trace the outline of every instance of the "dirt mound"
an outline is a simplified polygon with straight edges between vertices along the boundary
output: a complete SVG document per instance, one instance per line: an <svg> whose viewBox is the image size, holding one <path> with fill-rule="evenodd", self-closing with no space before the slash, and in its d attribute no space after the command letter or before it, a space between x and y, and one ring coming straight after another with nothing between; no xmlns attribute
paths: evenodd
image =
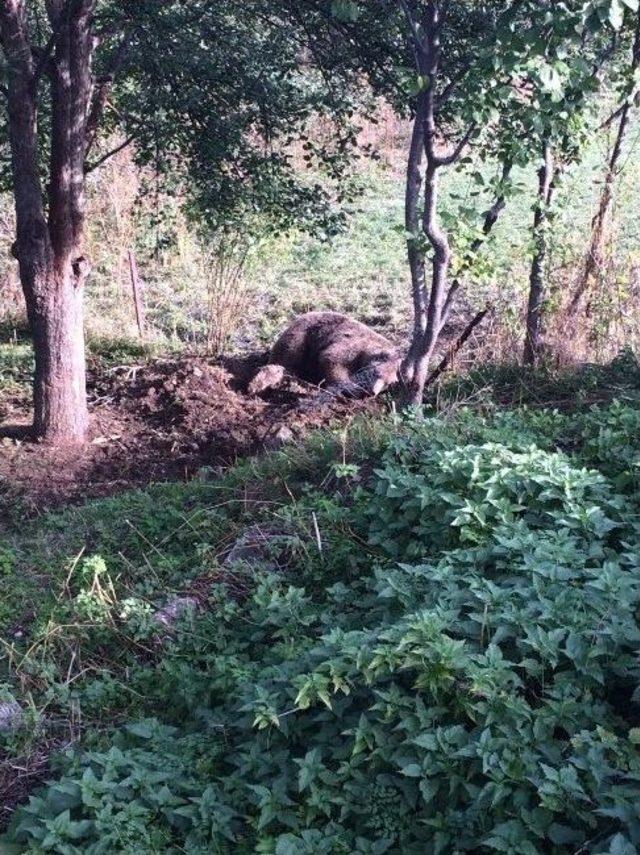
<svg viewBox="0 0 640 855"><path fill-rule="evenodd" d="M258 398L246 394L246 384L264 360L264 353L217 362L199 357L160 360L107 369L91 367L88 380L91 421L90 442L82 452L57 452L35 443L6 438L0 448L0 491L6 499L17 496L35 511L89 496L105 495L153 481L188 479L204 466L220 466L278 443L284 439L297 439L309 430L342 419L355 412L376 408L375 401L350 401L319 395L317 389L289 378L280 387ZM12 411L15 421L28 421L29 413Z"/></svg>

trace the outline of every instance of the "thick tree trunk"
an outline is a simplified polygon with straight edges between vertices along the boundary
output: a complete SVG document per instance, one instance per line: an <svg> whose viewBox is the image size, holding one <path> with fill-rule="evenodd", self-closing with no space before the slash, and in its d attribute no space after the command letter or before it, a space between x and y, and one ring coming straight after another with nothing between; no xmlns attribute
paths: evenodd
<svg viewBox="0 0 640 855"><path fill-rule="evenodd" d="M35 353L34 402L34 430L47 441L59 445L85 441L88 421L86 396L82 294L89 267L81 253L84 219L84 164L87 114L91 92L91 18L95 0L47 0L46 6L52 28L52 56L44 56L36 68L30 45L25 0L0 0L0 33L9 71L8 82L9 127L17 224L16 251ZM52 95L52 120L48 218L45 214L38 150L37 91L40 75L50 78Z"/></svg>
<svg viewBox="0 0 640 855"><path fill-rule="evenodd" d="M535 209L532 236L533 234L534 251L530 271L529 294L526 318L526 330L524 352L524 364L533 365L538 361L541 345L544 301L546 296L545 279L545 266L547 254L547 228L550 205L552 201L554 188L554 166L551 146L547 143L544 150L544 161L538 173L538 192Z"/></svg>
<svg viewBox="0 0 640 855"><path fill-rule="evenodd" d="M86 435L88 416L86 398L85 359L83 325L83 289L74 273L59 275L52 269L46 281L35 285L40 297L34 301L29 312L36 363L34 383L34 430L48 442L58 445L82 442Z"/></svg>

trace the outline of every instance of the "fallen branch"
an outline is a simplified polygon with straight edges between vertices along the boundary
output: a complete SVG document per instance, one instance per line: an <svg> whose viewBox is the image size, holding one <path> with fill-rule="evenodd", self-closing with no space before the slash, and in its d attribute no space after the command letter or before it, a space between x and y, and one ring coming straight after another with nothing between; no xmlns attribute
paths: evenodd
<svg viewBox="0 0 640 855"><path fill-rule="evenodd" d="M425 388L431 385L447 370L454 358L464 345L475 329L489 313L493 312L494 306L489 303L484 309L477 313L464 330L457 340L451 345L438 365L428 377L425 383Z"/></svg>

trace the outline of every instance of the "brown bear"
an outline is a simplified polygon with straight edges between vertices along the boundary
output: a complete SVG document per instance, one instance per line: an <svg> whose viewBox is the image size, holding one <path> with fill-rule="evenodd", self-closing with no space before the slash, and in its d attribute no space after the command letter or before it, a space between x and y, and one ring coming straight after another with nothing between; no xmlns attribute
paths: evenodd
<svg viewBox="0 0 640 855"><path fill-rule="evenodd" d="M395 348L386 338L365 325L342 314L328 311L312 311L296 318L278 338L269 355L269 364L258 371L248 387L249 394L256 394L278 385L283 379L285 370L305 381L348 394L367 394L375 396L398 381L400 358Z"/></svg>

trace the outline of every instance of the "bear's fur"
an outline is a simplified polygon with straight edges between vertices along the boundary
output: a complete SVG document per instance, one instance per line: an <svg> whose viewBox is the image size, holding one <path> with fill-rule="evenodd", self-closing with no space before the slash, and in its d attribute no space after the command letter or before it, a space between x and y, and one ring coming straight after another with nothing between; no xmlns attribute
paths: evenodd
<svg viewBox="0 0 640 855"><path fill-rule="evenodd" d="M334 312L319 312L313 311L297 317L278 338L270 353L269 364L258 372L248 386L248 391L253 395L278 385L283 379L285 370L305 381L351 394L361 393L375 395L397 382L400 363L400 359L394 347L386 338L365 325L344 315Z"/></svg>

